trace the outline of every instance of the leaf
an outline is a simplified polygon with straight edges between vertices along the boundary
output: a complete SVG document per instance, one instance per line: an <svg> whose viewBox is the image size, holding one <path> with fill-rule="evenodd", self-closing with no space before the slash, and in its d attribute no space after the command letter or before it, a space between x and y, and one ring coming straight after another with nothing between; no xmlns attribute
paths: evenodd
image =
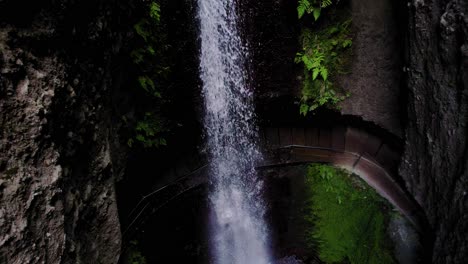
<svg viewBox="0 0 468 264"><path fill-rule="evenodd" d="M131 58L132 58L134 63L137 64L142 63L144 59L144 54L143 56L144 50L140 48L139 49L133 50L130 54Z"/></svg>
<svg viewBox="0 0 468 264"><path fill-rule="evenodd" d="M153 91L156 89L155 85L152 79L147 76L139 76L138 79L138 81L140 85L144 90L148 92Z"/></svg>
<svg viewBox="0 0 468 264"><path fill-rule="evenodd" d="M138 23L134 25L134 28L137 34L142 37L145 41L146 43L150 35L150 33L145 29L145 25L148 23L143 19L138 22Z"/></svg>
<svg viewBox="0 0 468 264"><path fill-rule="evenodd" d="M314 8L313 11L313 15L316 22L320 16L321 12L321 8Z"/></svg>
<svg viewBox="0 0 468 264"><path fill-rule="evenodd" d="M314 68L314 62L311 60L305 55L302 58L302 60L304 63L307 69L308 70L312 70L310 69Z"/></svg>
<svg viewBox="0 0 468 264"><path fill-rule="evenodd" d="M308 105L303 103L303 104L300 105L300 114L304 115L305 116L308 112L309 111L309 107Z"/></svg>
<svg viewBox="0 0 468 264"><path fill-rule="evenodd" d="M326 68L322 68L320 71L320 73L323 79L326 81L328 77L328 70Z"/></svg>
<svg viewBox="0 0 468 264"><path fill-rule="evenodd" d="M302 62L302 58L304 54L300 53L296 53L296 56L294 61L297 65L298 64Z"/></svg>
<svg viewBox="0 0 468 264"><path fill-rule="evenodd" d="M139 134L136 136L136 140L140 141L141 142L145 142L145 137L143 135Z"/></svg>
<svg viewBox="0 0 468 264"><path fill-rule="evenodd" d="M155 91L153 95L158 98L162 98L161 93L157 91Z"/></svg>
<svg viewBox="0 0 468 264"><path fill-rule="evenodd" d="M336 26L334 26L329 29L329 33L330 35L335 33L339 31L338 27Z"/></svg>
<svg viewBox="0 0 468 264"><path fill-rule="evenodd" d="M305 6L301 5L299 5L297 9L298 13L298 17L299 19L303 17L304 14L306 9Z"/></svg>
<svg viewBox="0 0 468 264"><path fill-rule="evenodd" d="M154 2L150 4L150 12L149 10L150 17L154 19L156 23L160 21L160 5L157 3Z"/></svg>
<svg viewBox="0 0 468 264"><path fill-rule="evenodd" d="M149 45L148 47L147 45L147 50L151 55L155 55L156 52L155 51L153 47Z"/></svg>
<svg viewBox="0 0 468 264"><path fill-rule="evenodd" d="M300 0L298 4L297 10L298 12L298 17L300 20L307 10L308 14L310 9L311 5L309 1L310 0Z"/></svg>
<svg viewBox="0 0 468 264"><path fill-rule="evenodd" d="M313 76L312 74L313 80L317 80L316 79L319 73L320 72L318 68L314 68L313 71Z"/></svg>
<svg viewBox="0 0 468 264"><path fill-rule="evenodd" d="M315 103L311 105L309 109L310 112L311 110L311 112L318 108L319 106L319 105Z"/></svg>
<svg viewBox="0 0 468 264"><path fill-rule="evenodd" d="M324 8L330 6L332 4L332 0L322 0L321 3L321 7Z"/></svg>
<svg viewBox="0 0 468 264"><path fill-rule="evenodd" d="M345 48L350 47L352 44L352 40L348 39L346 39L343 43L342 45L344 49Z"/></svg>

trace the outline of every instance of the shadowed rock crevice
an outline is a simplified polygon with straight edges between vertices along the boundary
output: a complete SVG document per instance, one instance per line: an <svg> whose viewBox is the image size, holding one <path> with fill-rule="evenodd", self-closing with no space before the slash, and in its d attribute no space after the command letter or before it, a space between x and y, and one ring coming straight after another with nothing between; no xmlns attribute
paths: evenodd
<svg viewBox="0 0 468 264"><path fill-rule="evenodd" d="M466 234L468 227L468 198L467 194L468 178L467 164L468 106L468 19L468 3L464 1L413 1L407 9L409 18L406 55L408 97L407 101L408 121L406 131L405 151L400 169L400 173L404 178L410 191L425 210L434 233L433 263L464 263L468 257L468 238Z"/></svg>

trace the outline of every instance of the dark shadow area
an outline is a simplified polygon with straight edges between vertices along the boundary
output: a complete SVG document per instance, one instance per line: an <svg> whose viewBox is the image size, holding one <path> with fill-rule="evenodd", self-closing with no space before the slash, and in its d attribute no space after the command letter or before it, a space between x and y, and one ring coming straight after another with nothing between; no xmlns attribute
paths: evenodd
<svg viewBox="0 0 468 264"><path fill-rule="evenodd" d="M131 239L138 245L124 247L120 263L125 264L131 264L125 261L138 250L146 259L148 264L155 263L208 263L209 255L207 234L208 234L208 214L207 189L202 186L188 191L168 203L164 206L159 208L152 208L152 213L137 229L137 234Z"/></svg>

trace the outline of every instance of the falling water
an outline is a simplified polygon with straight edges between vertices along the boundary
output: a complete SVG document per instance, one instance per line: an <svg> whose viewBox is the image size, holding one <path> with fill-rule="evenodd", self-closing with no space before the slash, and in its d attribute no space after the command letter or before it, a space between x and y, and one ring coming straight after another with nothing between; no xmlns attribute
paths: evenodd
<svg viewBox="0 0 468 264"><path fill-rule="evenodd" d="M263 184L256 175L255 166L261 158L261 156L255 141L257 135L254 120L254 106L252 100L253 95L251 90L247 87L245 66L247 50L242 44L238 30L238 19L235 0L198 0L201 41L201 51L200 64L205 110L204 124L206 130L207 146L211 161L211 176L213 187L210 197L212 208L210 233L213 262L225 264L265 264L270 263L267 227L264 220L265 206L261 196Z"/></svg>

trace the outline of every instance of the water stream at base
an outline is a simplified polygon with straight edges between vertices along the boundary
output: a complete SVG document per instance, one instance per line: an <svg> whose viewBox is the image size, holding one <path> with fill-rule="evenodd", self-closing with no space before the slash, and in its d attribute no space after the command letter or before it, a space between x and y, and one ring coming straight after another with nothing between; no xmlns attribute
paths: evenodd
<svg viewBox="0 0 468 264"><path fill-rule="evenodd" d="M239 18L236 13L236 0L198 0L198 13L200 25L201 50L200 59L200 67L205 109L204 124L206 132L206 143L211 162L210 174L213 187L209 197L211 203L210 230L212 263L225 264L266 264L271 262L268 246L268 229L264 219L265 210L265 203L262 198L263 183L257 176L255 167L261 157L256 141L257 135L257 129L254 120L254 112L253 95L247 84L245 64L247 60L247 50L242 44L238 29Z"/></svg>

